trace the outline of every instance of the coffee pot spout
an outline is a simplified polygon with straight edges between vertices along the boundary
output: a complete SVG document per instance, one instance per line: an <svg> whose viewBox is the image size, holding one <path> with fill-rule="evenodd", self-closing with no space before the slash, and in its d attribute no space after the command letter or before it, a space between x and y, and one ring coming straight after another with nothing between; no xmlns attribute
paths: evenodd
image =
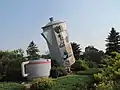
<svg viewBox="0 0 120 90"><path fill-rule="evenodd" d="M46 35L46 33L41 33L41 34L46 41L47 42L50 44L52 44L52 42L51 38Z"/></svg>
<svg viewBox="0 0 120 90"><path fill-rule="evenodd" d="M41 34L46 41L47 41L47 36L46 38L44 33L41 33Z"/></svg>

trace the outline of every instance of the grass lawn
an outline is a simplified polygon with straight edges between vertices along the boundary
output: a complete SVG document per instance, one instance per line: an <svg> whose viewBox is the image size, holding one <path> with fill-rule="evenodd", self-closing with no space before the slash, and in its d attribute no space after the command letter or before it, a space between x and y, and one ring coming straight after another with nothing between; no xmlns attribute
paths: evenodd
<svg viewBox="0 0 120 90"><path fill-rule="evenodd" d="M90 83L91 79L88 75L68 75L70 76L65 76L57 78L56 80L56 84L54 88L51 89L54 90L75 90L76 87L80 89L78 90L82 90L82 88L86 86Z"/></svg>
<svg viewBox="0 0 120 90"><path fill-rule="evenodd" d="M70 75L59 77L55 79L54 79L56 83L52 89L50 90L88 90L86 89L88 86L88 84L89 86L92 80L91 75L92 75L97 72L98 72L98 69L96 68L90 68L90 69L83 71L79 71L77 74L79 75ZM24 89L23 85L16 83L12 83L8 82L10 83L4 82L2 83L0 83L0 90L24 90L23 87Z"/></svg>
<svg viewBox="0 0 120 90"><path fill-rule="evenodd" d="M54 88L51 89L54 90L76 90L75 88L77 87L78 89L77 90L88 90L84 88L86 87L91 83L92 79L90 76L100 71L99 70L98 68L89 68L88 70L80 71L77 73L79 75L71 75L60 77L56 79L56 84Z"/></svg>
<svg viewBox="0 0 120 90"><path fill-rule="evenodd" d="M16 83L8 82L10 83L4 82L0 82L0 90L24 90L24 86L20 84Z"/></svg>

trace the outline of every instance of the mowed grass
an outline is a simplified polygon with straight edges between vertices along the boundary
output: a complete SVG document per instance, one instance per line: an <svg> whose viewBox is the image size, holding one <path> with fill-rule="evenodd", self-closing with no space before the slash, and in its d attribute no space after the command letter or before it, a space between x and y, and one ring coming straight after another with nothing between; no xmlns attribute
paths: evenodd
<svg viewBox="0 0 120 90"><path fill-rule="evenodd" d="M77 75L71 75L60 77L55 80L56 82L56 86L55 84L54 88L51 89L53 90L88 90L84 88L91 84L92 80L91 76L94 74L99 72L101 70L98 68L90 68L87 70L77 72Z"/></svg>
<svg viewBox="0 0 120 90"><path fill-rule="evenodd" d="M16 83L8 82L9 83L5 82L0 82L0 90L24 90L24 86L20 84Z"/></svg>
<svg viewBox="0 0 120 90"><path fill-rule="evenodd" d="M87 75L70 75L66 76L60 77L56 79L56 85L51 89L54 90L75 90L76 87L80 89L81 90L82 90L82 88L87 86L91 81L91 78Z"/></svg>
<svg viewBox="0 0 120 90"><path fill-rule="evenodd" d="M100 70L96 68L90 68L90 69L83 71L78 71L77 74L79 75L70 75L59 77L55 79L52 80L55 80L55 84L53 88L50 90L87 90L86 88L91 84L92 80L91 76L95 73L96 73ZM24 86L20 84L16 83L4 82L2 83L1 81L0 86L0 90L25 90L23 89L24 87Z"/></svg>

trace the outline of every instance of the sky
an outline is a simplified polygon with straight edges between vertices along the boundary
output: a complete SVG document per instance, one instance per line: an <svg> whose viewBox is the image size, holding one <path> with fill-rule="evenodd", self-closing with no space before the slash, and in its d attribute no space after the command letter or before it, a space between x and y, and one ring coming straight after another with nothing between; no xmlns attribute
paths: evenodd
<svg viewBox="0 0 120 90"><path fill-rule="evenodd" d="M11 50L21 48L25 50L30 42L33 40L37 45L41 53L45 53L48 49L46 42L42 36L41 35L42 31L41 27L48 23L49 19L52 15L54 18L54 20L66 21L67 23L68 32L70 41L72 41L76 42L80 44L83 51L86 46L91 45L92 45L99 49L104 51L106 47L105 46L105 40L107 37L112 27L114 27L119 33L120 29L120 0L0 0L0 50Z"/></svg>

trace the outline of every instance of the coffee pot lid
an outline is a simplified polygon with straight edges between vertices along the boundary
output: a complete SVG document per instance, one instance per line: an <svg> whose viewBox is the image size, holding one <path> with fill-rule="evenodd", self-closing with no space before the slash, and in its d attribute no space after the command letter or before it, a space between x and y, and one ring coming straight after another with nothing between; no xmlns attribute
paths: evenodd
<svg viewBox="0 0 120 90"><path fill-rule="evenodd" d="M64 23L64 21L54 21L53 17L51 17L49 18L50 22L41 28L43 29L47 27L49 27L56 24Z"/></svg>

